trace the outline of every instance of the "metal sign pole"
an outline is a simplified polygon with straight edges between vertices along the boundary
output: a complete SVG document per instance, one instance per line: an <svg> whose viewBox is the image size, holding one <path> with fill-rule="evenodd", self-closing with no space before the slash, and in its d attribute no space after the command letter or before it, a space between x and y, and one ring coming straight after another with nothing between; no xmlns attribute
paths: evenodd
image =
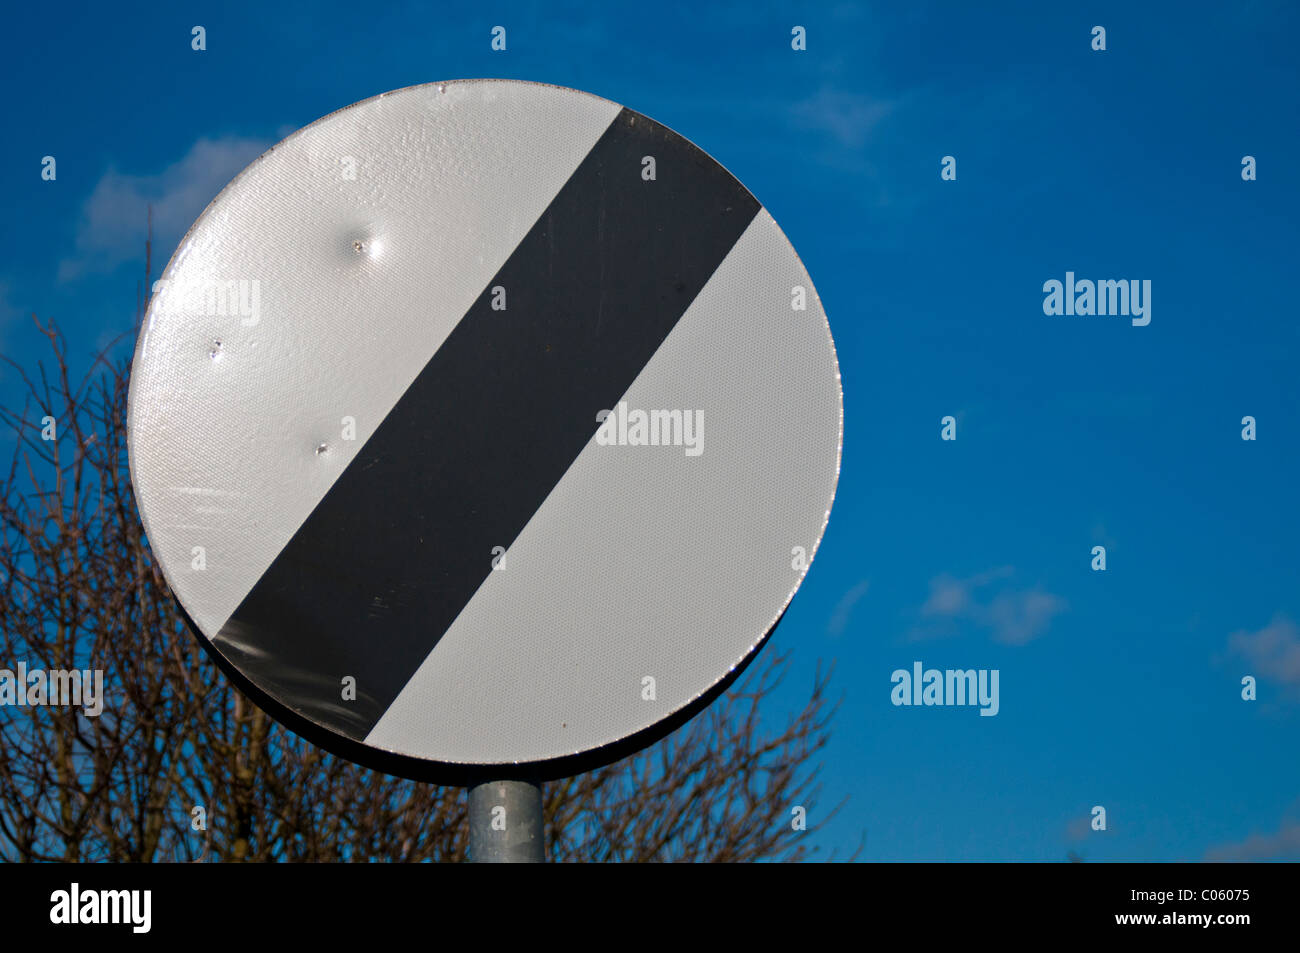
<svg viewBox="0 0 1300 953"><path fill-rule="evenodd" d="M532 781L520 780L501 780L481 783L468 790L469 840L469 861L481 863L541 863L546 861L541 785Z"/></svg>

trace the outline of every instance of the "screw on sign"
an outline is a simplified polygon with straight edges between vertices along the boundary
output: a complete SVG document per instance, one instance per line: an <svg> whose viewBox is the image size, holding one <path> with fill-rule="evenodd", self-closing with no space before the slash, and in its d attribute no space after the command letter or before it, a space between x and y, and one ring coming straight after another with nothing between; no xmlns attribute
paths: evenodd
<svg viewBox="0 0 1300 953"><path fill-rule="evenodd" d="M828 326L809 276L771 216L733 176L693 144L649 118L586 93L530 82L480 80L416 86L368 99L300 129L257 159L221 192L185 236L159 282L134 355L128 415L132 477L149 541L191 628L232 680L271 714L309 740L361 764L416 779L470 785L473 859L541 859L540 783L616 760L663 736L702 709L734 680L780 620L821 541L838 477L842 430L840 375Z"/></svg>

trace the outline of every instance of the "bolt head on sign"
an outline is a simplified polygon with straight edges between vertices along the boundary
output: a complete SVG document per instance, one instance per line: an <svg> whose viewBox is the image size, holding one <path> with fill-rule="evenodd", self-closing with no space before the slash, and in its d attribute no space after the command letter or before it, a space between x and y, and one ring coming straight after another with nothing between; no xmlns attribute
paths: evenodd
<svg viewBox="0 0 1300 953"><path fill-rule="evenodd" d="M806 572L825 528L838 477L843 418L838 366L826 318L807 272L774 219L736 179L699 147L647 117L584 92L522 81L476 80L404 88L344 108L294 133L253 162L216 197L185 236L156 287L134 358L128 412L132 478L150 545L191 628L238 687L291 728L322 747L389 773L459 784L514 774L556 778L618 759L655 740L700 710L738 675L777 624Z"/></svg>

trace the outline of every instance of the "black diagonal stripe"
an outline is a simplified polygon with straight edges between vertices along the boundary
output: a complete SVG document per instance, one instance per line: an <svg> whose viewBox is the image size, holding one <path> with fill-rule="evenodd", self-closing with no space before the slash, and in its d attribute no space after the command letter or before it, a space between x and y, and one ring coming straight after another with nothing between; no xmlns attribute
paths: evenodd
<svg viewBox="0 0 1300 953"><path fill-rule="evenodd" d="M260 689L306 717L351 739L363 740L485 579L494 546L509 547L596 431L595 411L615 406L752 220L760 205L730 174L688 141L642 115L622 110L509 259L216 637L216 647ZM342 677L356 678L356 701L341 700ZM506 289L506 311L491 309L495 286ZM654 156L656 180L643 179L644 156Z"/></svg>

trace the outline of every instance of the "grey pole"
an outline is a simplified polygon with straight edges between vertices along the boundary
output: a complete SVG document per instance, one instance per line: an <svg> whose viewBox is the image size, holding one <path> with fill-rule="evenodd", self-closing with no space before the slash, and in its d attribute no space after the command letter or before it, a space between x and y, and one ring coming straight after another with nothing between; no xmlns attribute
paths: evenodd
<svg viewBox="0 0 1300 953"><path fill-rule="evenodd" d="M542 809L542 792L540 784L524 780L502 780L481 783L470 788L468 794L469 838L469 858L470 862L525 863L538 863L546 861Z"/></svg>

